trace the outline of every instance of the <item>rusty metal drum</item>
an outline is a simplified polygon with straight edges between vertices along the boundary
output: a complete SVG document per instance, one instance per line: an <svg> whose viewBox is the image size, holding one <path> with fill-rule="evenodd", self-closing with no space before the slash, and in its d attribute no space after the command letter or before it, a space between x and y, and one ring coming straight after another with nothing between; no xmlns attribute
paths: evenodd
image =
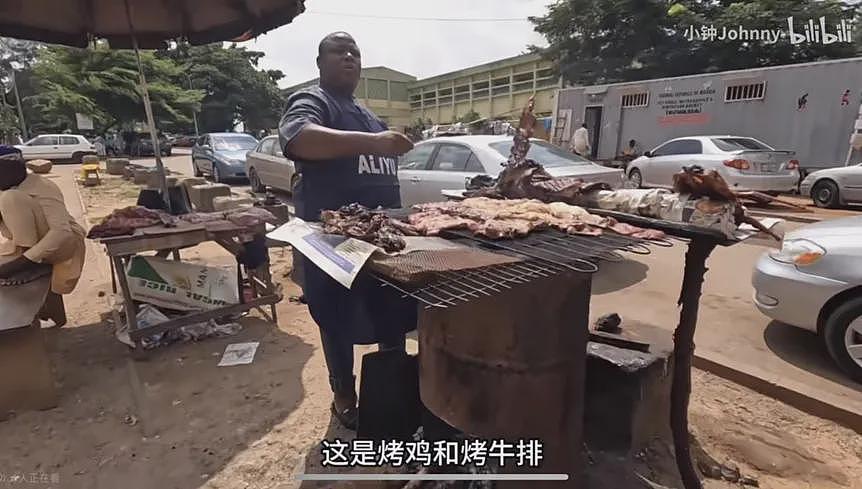
<svg viewBox="0 0 862 489"><path fill-rule="evenodd" d="M583 392L591 281L589 274L571 272L534 280L489 297L480 297L468 303L444 309L426 309L420 313L419 336L420 391L423 403L438 417L467 434L484 438L538 438L545 446L545 464L538 472L565 472L575 477L579 472L582 442ZM579 487L557 483L554 487Z"/></svg>

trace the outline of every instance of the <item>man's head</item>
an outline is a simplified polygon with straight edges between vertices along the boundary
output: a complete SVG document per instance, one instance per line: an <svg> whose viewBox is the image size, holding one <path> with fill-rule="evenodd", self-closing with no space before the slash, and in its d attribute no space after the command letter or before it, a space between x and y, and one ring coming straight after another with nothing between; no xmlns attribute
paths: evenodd
<svg viewBox="0 0 862 489"><path fill-rule="evenodd" d="M336 32L325 36L320 43L317 64L320 74L320 84L324 87L344 95L351 95L357 87L360 78L361 66L361 55L355 41L350 34L343 32Z"/></svg>
<svg viewBox="0 0 862 489"><path fill-rule="evenodd" d="M587 128L587 125L584 123L582 123L581 126L583 128Z"/></svg>
<svg viewBox="0 0 862 489"><path fill-rule="evenodd" d="M629 146L633 148L636 144L636 141L633 139L629 141Z"/></svg>
<svg viewBox="0 0 862 489"><path fill-rule="evenodd" d="M20 184L27 177L27 169L20 150L14 147L5 145L0 145L0 191L7 190Z"/></svg>

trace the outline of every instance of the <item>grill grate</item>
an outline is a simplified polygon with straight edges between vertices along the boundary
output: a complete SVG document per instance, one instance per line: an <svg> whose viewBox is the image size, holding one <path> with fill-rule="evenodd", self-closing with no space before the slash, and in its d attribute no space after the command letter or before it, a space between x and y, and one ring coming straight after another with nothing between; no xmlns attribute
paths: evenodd
<svg viewBox="0 0 862 489"><path fill-rule="evenodd" d="M500 240L487 240L462 231L446 231L442 237L468 245L489 249L499 253L517 256L525 261L468 270L438 272L430 283L419 286L401 284L380 274L376 275L382 286L392 287L402 293L405 298L412 297L428 308L436 307L444 308L468 302L477 298L490 296L517 285L529 283L533 279L550 276L570 270L583 273L592 273L598 270L597 261L620 261L625 258L619 252L626 252L644 255L651 253L649 245L668 247L673 245L667 240L650 241L614 234L607 232L599 236L570 235L556 230L547 230L533 233L523 238Z"/></svg>

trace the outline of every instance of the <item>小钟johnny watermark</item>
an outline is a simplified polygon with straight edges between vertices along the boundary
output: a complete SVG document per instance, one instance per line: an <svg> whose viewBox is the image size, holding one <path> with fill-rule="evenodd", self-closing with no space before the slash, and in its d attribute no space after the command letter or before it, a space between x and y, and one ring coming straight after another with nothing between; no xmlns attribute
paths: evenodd
<svg viewBox="0 0 862 489"><path fill-rule="evenodd" d="M843 19L836 23L828 24L826 17L820 17L816 22L812 19L800 22L792 17L788 17L786 27L771 29L759 29L747 28L742 26L732 27L723 26L719 28L713 25L691 26L687 27L684 34L688 40L723 41L727 40L747 42L754 41L761 42L765 44L776 44L782 39L788 39L791 45L806 43L828 45L836 43L853 43L853 23Z"/></svg>

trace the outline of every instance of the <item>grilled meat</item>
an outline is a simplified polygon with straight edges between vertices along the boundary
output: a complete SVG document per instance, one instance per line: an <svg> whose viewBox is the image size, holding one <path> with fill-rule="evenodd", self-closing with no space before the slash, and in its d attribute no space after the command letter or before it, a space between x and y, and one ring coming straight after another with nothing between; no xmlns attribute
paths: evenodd
<svg viewBox="0 0 862 489"><path fill-rule="evenodd" d="M687 194L694 198L706 197L710 199L722 202L730 202L734 204L734 220L737 225L750 224L758 230L780 241L781 237L766 227L757 220L746 213L746 209L739 201L736 195L717 171L713 170L706 172L700 166L683 167L683 171L673 175L673 189L680 194Z"/></svg>
<svg viewBox="0 0 862 489"><path fill-rule="evenodd" d="M325 233L336 234L351 237L375 244L388 252L399 251L406 247L406 243L403 238L403 226L394 224L390 218L380 211L373 211L357 203L353 203L334 210L325 210L321 212L321 219Z"/></svg>
<svg viewBox="0 0 862 489"><path fill-rule="evenodd" d="M559 202L549 204L536 200L523 199L501 200L481 197L477 197L458 202L443 202L417 205L413 207L421 212L410 215L408 219L411 226L424 235L435 235L445 230L466 229L479 236L495 239L524 236L535 230L553 228L572 234L599 235L606 229L621 234L635 236L639 234L646 239L655 239L665 236L659 231L650 232L637 227L618 223L613 219L590 214L582 208Z"/></svg>

